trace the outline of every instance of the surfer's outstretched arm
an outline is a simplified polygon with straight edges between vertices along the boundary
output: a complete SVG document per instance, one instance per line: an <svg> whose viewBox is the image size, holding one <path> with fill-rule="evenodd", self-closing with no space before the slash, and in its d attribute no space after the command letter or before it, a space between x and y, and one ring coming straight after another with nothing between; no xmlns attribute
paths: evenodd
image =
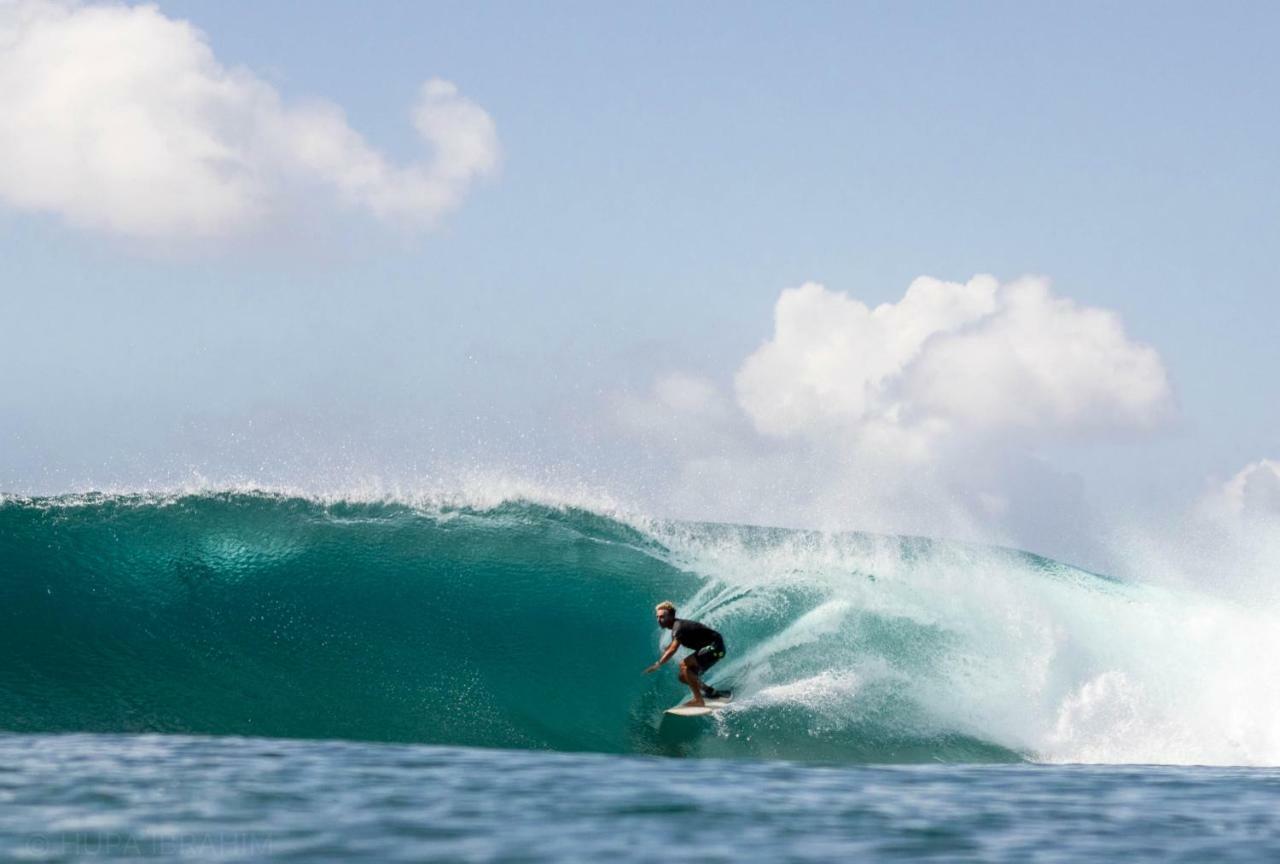
<svg viewBox="0 0 1280 864"><path fill-rule="evenodd" d="M678 642L673 638L671 642L657 661L644 670L644 674L651 673L670 660L675 653L679 646Z"/></svg>

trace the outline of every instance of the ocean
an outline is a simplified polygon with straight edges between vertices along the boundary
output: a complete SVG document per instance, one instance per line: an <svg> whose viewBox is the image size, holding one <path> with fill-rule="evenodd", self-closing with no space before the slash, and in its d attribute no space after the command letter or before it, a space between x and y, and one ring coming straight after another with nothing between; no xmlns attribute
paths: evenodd
<svg viewBox="0 0 1280 864"><path fill-rule="evenodd" d="M921 538L825 533L650 519L613 510L518 499L312 497L249 489L185 492L0 498L0 857L15 859L576 860L691 855L697 860L850 860L937 857L949 860L1272 860L1280 849L1280 739L1273 612L1267 606L1099 575L1023 552ZM650 610L663 598L724 633L730 654L708 678L736 695L713 719L670 718L662 711L687 695L670 668L642 676L663 645Z"/></svg>
<svg viewBox="0 0 1280 864"><path fill-rule="evenodd" d="M1268 769L1006 765L818 766L776 761L701 759L213 736L76 734L0 736L0 858L39 861L186 858L194 860L557 861L841 861L892 860L1001 861L1140 860L1157 861L1274 861L1280 854L1280 772Z"/></svg>

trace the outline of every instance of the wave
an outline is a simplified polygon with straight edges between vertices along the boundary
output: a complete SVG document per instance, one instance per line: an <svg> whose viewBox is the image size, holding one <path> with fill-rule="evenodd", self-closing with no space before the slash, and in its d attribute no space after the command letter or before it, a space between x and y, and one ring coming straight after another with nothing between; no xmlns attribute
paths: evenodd
<svg viewBox="0 0 1280 864"><path fill-rule="evenodd" d="M0 499L0 728L15 731L159 732L426 742L456 745L834 761L1049 761L1274 764L1280 760L1274 610L1109 579L1026 553L922 539L658 521L546 502L313 498L250 489L168 495L112 494ZM724 632L730 653L709 678L735 690L735 701L712 720L677 720L661 712L686 694L671 671L640 675L662 644L650 611L661 598Z"/></svg>

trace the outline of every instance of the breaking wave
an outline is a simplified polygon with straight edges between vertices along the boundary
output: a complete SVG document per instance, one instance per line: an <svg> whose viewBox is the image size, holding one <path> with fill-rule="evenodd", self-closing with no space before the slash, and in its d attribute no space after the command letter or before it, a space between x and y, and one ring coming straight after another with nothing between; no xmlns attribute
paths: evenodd
<svg viewBox="0 0 1280 864"><path fill-rule="evenodd" d="M0 499L0 728L16 731L166 732L427 742L437 744L834 761L1049 761L1253 764L1280 763L1276 612L1199 595L1112 580L1026 553L923 539L667 522L523 499L488 502L322 499L259 491L209 491L174 495L100 495ZM737 694L731 706L709 721L665 717L662 710L687 695L671 671L640 675L661 648L651 606L666 598L724 633L730 654L709 677Z"/></svg>

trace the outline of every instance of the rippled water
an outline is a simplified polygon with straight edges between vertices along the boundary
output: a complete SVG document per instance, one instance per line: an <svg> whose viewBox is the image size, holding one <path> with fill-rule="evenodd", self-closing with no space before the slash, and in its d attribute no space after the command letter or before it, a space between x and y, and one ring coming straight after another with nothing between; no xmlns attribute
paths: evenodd
<svg viewBox="0 0 1280 864"><path fill-rule="evenodd" d="M0 858L44 861L178 857L243 861L344 859L493 861L652 860L672 856L691 861L768 860L815 861L934 857L949 860L1277 860L1280 852L1280 770L1264 769L1041 766L1037 765L848 767L314 741L163 736L69 735L0 735Z"/></svg>

